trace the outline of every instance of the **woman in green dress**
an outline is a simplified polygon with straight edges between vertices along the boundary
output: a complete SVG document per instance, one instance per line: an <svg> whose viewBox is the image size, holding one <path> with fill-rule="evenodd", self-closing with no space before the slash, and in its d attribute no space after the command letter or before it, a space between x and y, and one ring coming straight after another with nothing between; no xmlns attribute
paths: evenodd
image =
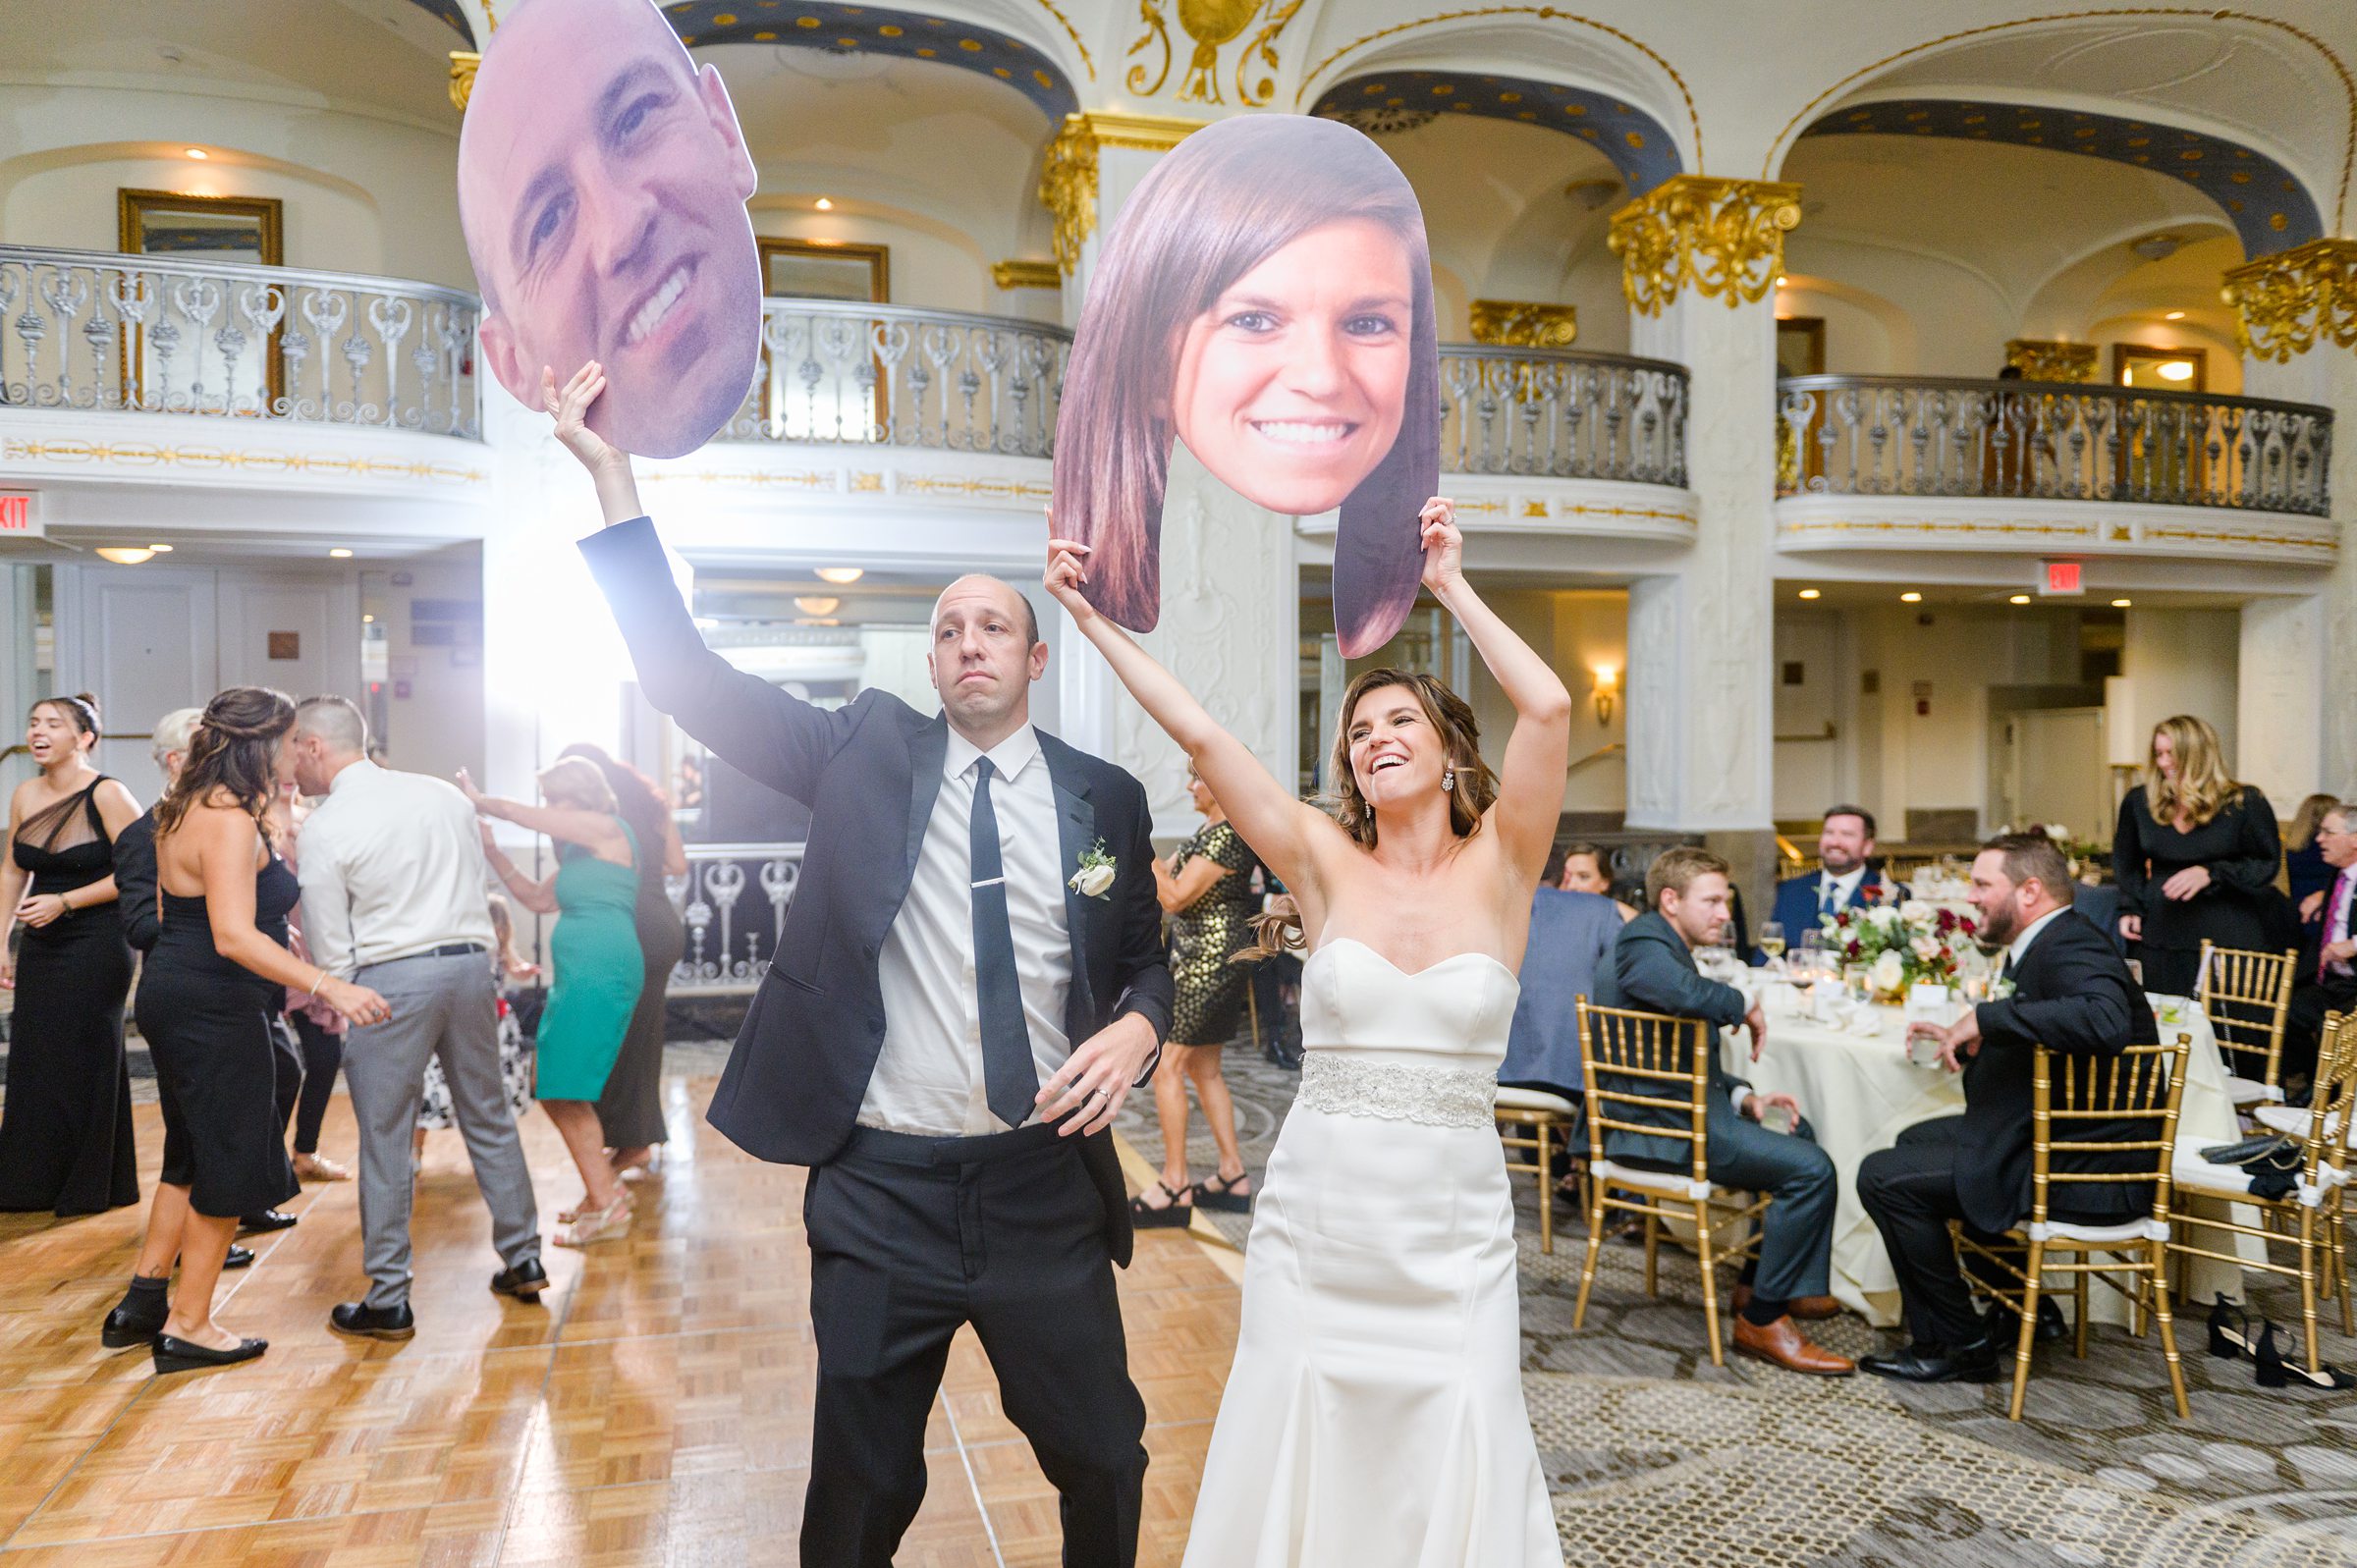
<svg viewBox="0 0 2357 1568"><path fill-rule="evenodd" d="M537 807L480 794L463 770L458 782L482 817L506 819L558 840L558 869L540 882L524 876L493 841L489 821L482 824L488 861L519 903L542 915L560 915L549 944L554 987L537 1034L535 1094L563 1137L585 1185L582 1203L558 1215L563 1225L552 1238L556 1245L577 1247L623 1235L629 1224L631 1197L609 1162L596 1105L624 1041L643 981L643 963L635 926L638 846L604 777L593 763L578 757L562 760L538 776L544 805Z"/></svg>

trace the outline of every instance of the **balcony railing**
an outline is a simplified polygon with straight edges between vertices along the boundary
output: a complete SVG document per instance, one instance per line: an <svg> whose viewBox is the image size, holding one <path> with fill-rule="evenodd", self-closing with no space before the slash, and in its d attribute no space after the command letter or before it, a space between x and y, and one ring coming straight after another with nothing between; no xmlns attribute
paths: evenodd
<svg viewBox="0 0 2357 1568"><path fill-rule="evenodd" d="M1685 441L1688 372L1672 362L1586 351L1443 345L1439 354L1443 422L1441 465L1445 472L1619 480L1683 487L1686 481Z"/></svg>
<svg viewBox="0 0 2357 1568"><path fill-rule="evenodd" d="M1040 458L1051 457L1059 392L1072 335L1062 329L1024 320L897 306L771 297L764 299L761 361L753 388L744 405L715 439L909 447Z"/></svg>
<svg viewBox="0 0 2357 1568"><path fill-rule="evenodd" d="M2095 385L1984 380L1811 375L1779 381L1779 493L2020 498L2195 506L2329 515L2327 473L2333 413L2330 408L2253 399Z"/></svg>
<svg viewBox="0 0 2357 1568"><path fill-rule="evenodd" d="M800 876L804 845L800 843L690 844L686 846L688 871L685 878L667 879L667 887L686 925L686 953L673 971L671 993L685 996L749 995L766 972L776 952L787 909Z"/></svg>
<svg viewBox="0 0 2357 1568"><path fill-rule="evenodd" d="M472 364L478 301L471 296L426 284L250 264L0 245L0 406L260 417L481 438L479 407Z"/></svg>

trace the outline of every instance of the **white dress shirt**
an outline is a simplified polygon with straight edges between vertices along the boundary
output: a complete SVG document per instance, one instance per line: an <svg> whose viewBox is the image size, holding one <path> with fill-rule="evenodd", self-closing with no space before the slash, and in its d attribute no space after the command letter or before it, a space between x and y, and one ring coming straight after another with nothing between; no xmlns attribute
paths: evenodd
<svg viewBox="0 0 2357 1568"><path fill-rule="evenodd" d="M473 944L488 949L494 941L486 893L486 868L473 807L452 784L425 775L388 770L362 759L344 767L303 825L300 841L301 926L313 961L331 974L349 979L362 966L422 954L447 945Z"/></svg>
<svg viewBox="0 0 2357 1568"><path fill-rule="evenodd" d="M2068 911L2067 906L2054 910L2034 921L2020 932L2009 946L2007 951L2007 966L2016 968L2039 935L2057 918Z"/></svg>
<svg viewBox="0 0 2357 1568"><path fill-rule="evenodd" d="M1818 892L1818 906L1821 913L1827 908L1828 889L1832 893L1832 908L1836 912L1848 908L1852 897L1861 884L1868 868L1862 863L1849 872L1838 876L1821 871Z"/></svg>
<svg viewBox="0 0 2357 1568"><path fill-rule="evenodd" d="M978 747L953 730L949 734L941 786L927 824L912 883L879 952L878 970L887 1022L881 1049L857 1117L860 1125L928 1136L973 1136L1009 1130L988 1107L973 945L970 838ZM991 799L1000 836L1009 917L1020 995L1036 1071L1042 1084L1070 1054L1064 1020L1072 975L1058 807L1034 729L1025 725L987 753L996 772Z"/></svg>

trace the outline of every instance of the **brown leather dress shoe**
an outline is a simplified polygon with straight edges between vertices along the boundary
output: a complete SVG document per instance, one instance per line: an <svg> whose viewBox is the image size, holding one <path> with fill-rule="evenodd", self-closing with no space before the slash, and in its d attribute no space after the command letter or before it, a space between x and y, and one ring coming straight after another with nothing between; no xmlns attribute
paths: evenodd
<svg viewBox="0 0 2357 1568"><path fill-rule="evenodd" d="M1789 1314L1763 1327L1737 1314L1733 1326L1733 1345L1738 1354L1752 1356L1799 1374L1832 1377L1849 1376L1855 1369L1851 1361L1813 1344L1801 1332Z"/></svg>
<svg viewBox="0 0 2357 1568"><path fill-rule="evenodd" d="M1838 1316L1844 1310L1836 1298L1827 1295L1795 1298L1786 1303L1788 1314L1796 1320L1813 1322L1830 1320ZM1738 1283L1733 1290L1731 1300L1732 1311L1739 1314L1750 1304L1754 1294L1751 1286Z"/></svg>

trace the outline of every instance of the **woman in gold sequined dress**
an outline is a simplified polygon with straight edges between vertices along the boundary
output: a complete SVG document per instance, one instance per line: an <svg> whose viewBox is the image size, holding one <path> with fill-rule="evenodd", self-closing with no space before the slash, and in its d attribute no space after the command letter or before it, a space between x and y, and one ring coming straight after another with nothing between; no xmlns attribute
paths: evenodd
<svg viewBox="0 0 2357 1568"><path fill-rule="evenodd" d="M1246 1006L1249 974L1232 958L1254 942L1249 920L1257 910L1251 876L1254 858L1200 777L1190 767L1187 787L1206 824L1155 868L1163 907L1169 912L1176 999L1168 1057L1155 1079L1157 1108L1165 1136L1165 1162L1160 1182L1131 1202L1135 1224L1146 1227L1182 1226L1190 1220L1192 1205L1240 1214L1250 1207L1250 1184L1239 1153L1233 1103L1222 1074L1222 1047L1236 1034ZM1187 1086L1191 1080L1218 1148L1218 1168L1203 1184L1190 1186L1186 1151Z"/></svg>

